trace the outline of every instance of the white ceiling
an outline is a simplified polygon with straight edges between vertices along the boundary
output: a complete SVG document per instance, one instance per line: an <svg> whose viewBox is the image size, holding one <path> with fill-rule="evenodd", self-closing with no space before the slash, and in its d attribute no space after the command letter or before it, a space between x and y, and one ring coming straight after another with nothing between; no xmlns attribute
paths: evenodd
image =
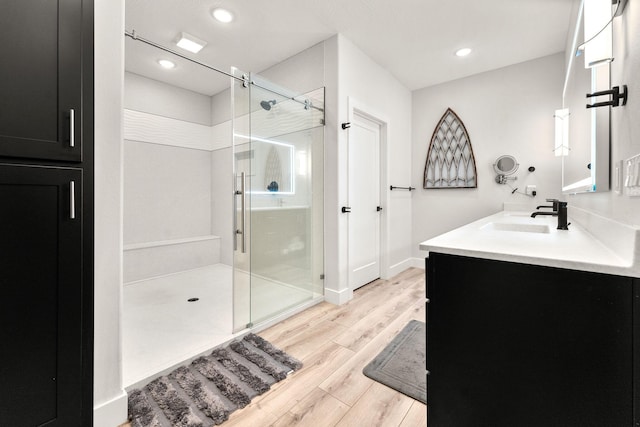
<svg viewBox="0 0 640 427"><path fill-rule="evenodd" d="M573 0L267 0L126 0L126 29L165 46L178 50L174 43L178 34L183 31L209 42L198 55L186 54L227 72L232 65L246 71L260 72L305 49L338 33L344 35L375 61L391 73L410 90L421 88L563 51L567 37ZM228 80L213 72L181 62L177 68L168 72L160 68L155 61L163 56L159 51L127 38L126 45L126 70L211 95L228 86ZM236 20L229 24L221 24L213 19L210 12L217 7L224 7L234 12ZM453 54L460 47L472 47L473 53L464 59Z"/></svg>

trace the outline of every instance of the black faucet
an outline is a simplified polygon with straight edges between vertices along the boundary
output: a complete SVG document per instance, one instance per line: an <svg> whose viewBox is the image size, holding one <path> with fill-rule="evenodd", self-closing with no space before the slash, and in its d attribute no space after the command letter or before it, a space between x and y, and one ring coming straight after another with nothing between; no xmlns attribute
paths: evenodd
<svg viewBox="0 0 640 427"><path fill-rule="evenodd" d="M558 216L557 229L560 230L568 230L567 213L567 202L564 202L556 200L552 200L548 199L548 201L553 201L553 205L554 209L553 212L543 212L537 211L532 213L530 217L534 218L539 215ZM541 207L552 207L550 206L539 206L537 209ZM554 208L557 207L557 209Z"/></svg>
<svg viewBox="0 0 640 427"><path fill-rule="evenodd" d="M557 212L558 210L558 206L559 200L557 199L546 199L547 202L552 202L552 205L541 205L536 207L536 210L543 208L550 208L554 211L552 212Z"/></svg>

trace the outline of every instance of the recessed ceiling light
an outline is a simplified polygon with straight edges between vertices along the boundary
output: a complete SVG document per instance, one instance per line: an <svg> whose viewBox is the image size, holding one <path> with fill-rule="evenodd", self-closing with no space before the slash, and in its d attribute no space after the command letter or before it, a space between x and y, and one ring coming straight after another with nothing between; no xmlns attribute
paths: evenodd
<svg viewBox="0 0 640 427"><path fill-rule="evenodd" d="M461 49L460 49L455 52L456 56L460 57L464 57L470 54L472 50L469 48L463 48Z"/></svg>
<svg viewBox="0 0 640 427"><path fill-rule="evenodd" d="M220 22L224 23L228 23L234 20L234 15L228 10L222 8L218 8L213 10L212 14L214 18Z"/></svg>
<svg viewBox="0 0 640 427"><path fill-rule="evenodd" d="M198 53L205 45L206 47L207 42L198 38L187 33L181 32L176 43L178 47L184 49L193 53Z"/></svg>
<svg viewBox="0 0 640 427"><path fill-rule="evenodd" d="M165 59L161 59L157 61L163 68L168 69L172 69L176 67L176 64L173 62L169 60Z"/></svg>

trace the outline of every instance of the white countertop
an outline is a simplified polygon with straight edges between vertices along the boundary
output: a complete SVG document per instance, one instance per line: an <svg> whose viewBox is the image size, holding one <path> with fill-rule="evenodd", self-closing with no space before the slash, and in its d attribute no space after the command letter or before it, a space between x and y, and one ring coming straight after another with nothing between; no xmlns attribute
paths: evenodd
<svg viewBox="0 0 640 427"><path fill-rule="evenodd" d="M573 222L567 230L556 230L557 218L552 216L538 216L532 219L529 212L503 211L476 221L421 243L419 248L422 250L474 257L603 273L633 277L640 277L640 251L638 247L640 239L640 229L622 224L604 221L599 217L601 224L590 220L589 224L596 223L600 229L588 231L572 219L570 210L569 222ZM596 237L598 235L606 236L608 245ZM576 212L576 216L584 216L583 212ZM545 228L544 232L538 232L541 228Z"/></svg>

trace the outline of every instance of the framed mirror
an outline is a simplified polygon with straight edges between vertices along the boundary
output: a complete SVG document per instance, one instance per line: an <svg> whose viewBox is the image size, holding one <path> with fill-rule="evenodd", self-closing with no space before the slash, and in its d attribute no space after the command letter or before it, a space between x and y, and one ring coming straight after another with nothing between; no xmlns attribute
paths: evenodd
<svg viewBox="0 0 640 427"><path fill-rule="evenodd" d="M574 55L583 38L584 31L583 8L580 8L575 26L572 48L566 72L565 84L563 92L563 108L568 109L568 140L563 143L562 153L562 193L567 194L608 191L610 187L610 107L586 108L587 103L598 102L594 97L590 102L585 94L610 89L610 64L605 64L592 68L585 68L583 56Z"/></svg>

